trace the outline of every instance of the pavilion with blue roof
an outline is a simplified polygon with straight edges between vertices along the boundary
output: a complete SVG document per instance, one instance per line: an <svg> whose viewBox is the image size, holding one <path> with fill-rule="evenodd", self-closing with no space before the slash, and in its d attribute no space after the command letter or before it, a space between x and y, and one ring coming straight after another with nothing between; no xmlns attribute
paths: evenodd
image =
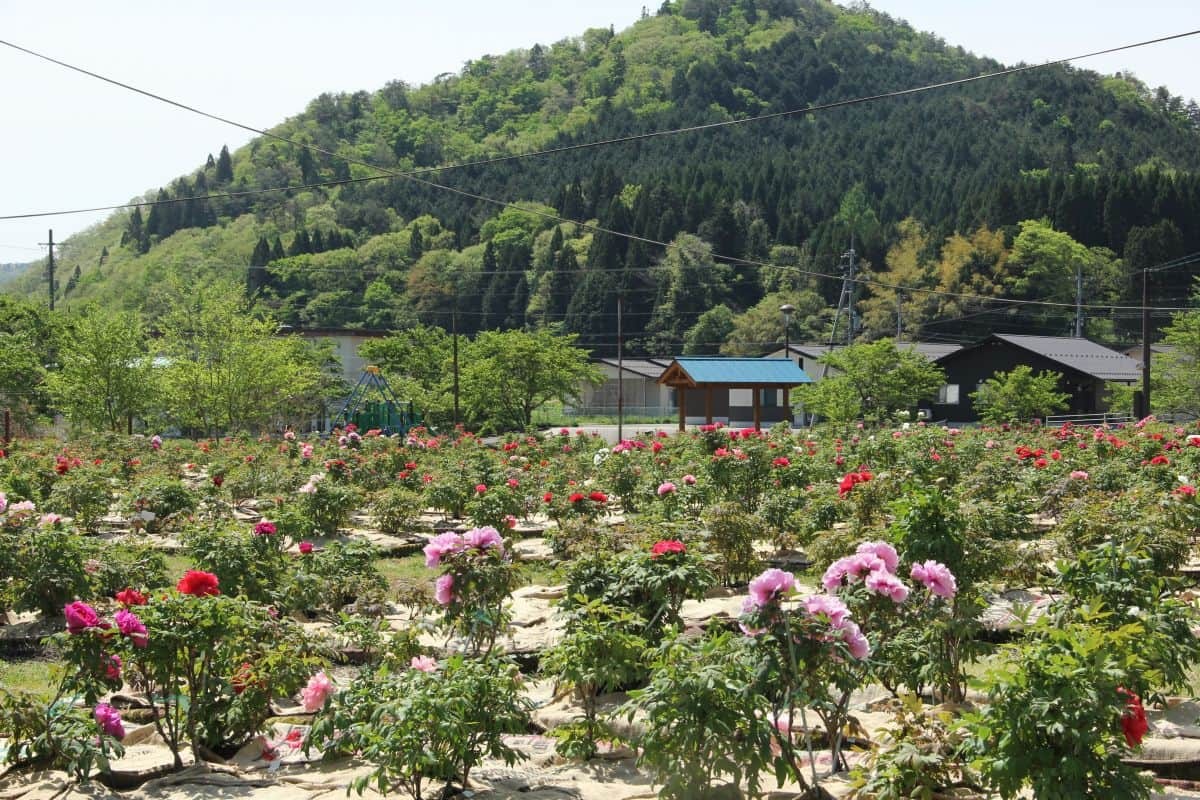
<svg viewBox="0 0 1200 800"><path fill-rule="evenodd" d="M736 414L750 412L755 429L761 429L762 421L774 422L791 419L789 391L796 386L812 382L811 378L790 358L677 357L671 362L658 379L658 383L676 390L680 430L684 430L687 420L687 399L689 395L703 394L706 423L712 424L715 417L738 418ZM750 402L747 408L737 399L748 394ZM782 403L776 402L781 389ZM736 395L734 390L749 390Z"/></svg>

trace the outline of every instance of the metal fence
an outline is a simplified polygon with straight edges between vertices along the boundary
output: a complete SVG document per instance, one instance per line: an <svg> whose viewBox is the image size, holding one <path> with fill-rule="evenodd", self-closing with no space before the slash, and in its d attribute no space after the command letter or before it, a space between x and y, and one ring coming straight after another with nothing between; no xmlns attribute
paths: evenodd
<svg viewBox="0 0 1200 800"><path fill-rule="evenodd" d="M1074 426L1095 426L1128 424L1136 421L1131 414L1124 412L1101 412L1090 414L1055 415L1048 415L1044 421L1046 426L1060 426L1068 422Z"/></svg>

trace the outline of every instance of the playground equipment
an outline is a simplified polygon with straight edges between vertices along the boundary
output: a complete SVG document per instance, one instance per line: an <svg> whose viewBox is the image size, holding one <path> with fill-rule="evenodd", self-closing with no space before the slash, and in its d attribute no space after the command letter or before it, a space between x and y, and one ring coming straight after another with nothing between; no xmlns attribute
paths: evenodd
<svg viewBox="0 0 1200 800"><path fill-rule="evenodd" d="M361 431L378 430L387 435L398 433L403 434L422 423L421 417L415 410L411 401L399 402L377 366L369 365L364 368L361 376L342 408L333 419L332 427L339 427L353 422Z"/></svg>

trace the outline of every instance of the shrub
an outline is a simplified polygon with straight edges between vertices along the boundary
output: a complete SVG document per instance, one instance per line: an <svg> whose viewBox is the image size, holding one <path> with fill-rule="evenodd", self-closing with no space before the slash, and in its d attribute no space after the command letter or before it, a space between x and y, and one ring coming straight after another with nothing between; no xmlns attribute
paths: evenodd
<svg viewBox="0 0 1200 800"><path fill-rule="evenodd" d="M381 493L372 504L372 511L376 524L382 533L394 535L409 531L418 519L423 508L423 501L421 495L411 490L403 488L392 488Z"/></svg>
<svg viewBox="0 0 1200 800"><path fill-rule="evenodd" d="M111 500L111 487L106 476L93 470L73 469L56 481L47 501L47 509L71 516L78 527L90 531L94 530L99 520L107 513Z"/></svg>
<svg viewBox="0 0 1200 800"><path fill-rule="evenodd" d="M130 511L136 515L144 512L153 515L147 523L147 530L160 530L171 517L182 512L195 510L199 498L179 480L165 476L151 475L135 484L130 493Z"/></svg>
<svg viewBox="0 0 1200 800"><path fill-rule="evenodd" d="M15 610L37 610L47 617L60 615L64 605L76 598L88 596L92 584L86 570L87 552L84 542L76 533L52 527L46 528L38 527L26 531L19 537L16 563Z"/></svg>
<svg viewBox="0 0 1200 800"><path fill-rule="evenodd" d="M736 786L745 782L751 795L758 796L760 775L771 770L771 751L777 735L766 699L754 689L756 666L744 638L724 631L696 643L674 637L663 644L654 659L651 681L644 689L630 691L630 700L620 711L632 720L638 713L646 716L636 743L639 749L638 766L647 768L660 788L659 796L671 800L703 799L716 779L723 776Z"/></svg>
<svg viewBox="0 0 1200 800"><path fill-rule="evenodd" d="M510 662L494 658L472 659L454 656L437 669L430 667L393 670L364 670L350 687L337 694L315 721L308 742L332 754L353 753L373 766L371 772L355 779L349 787L361 794L371 785L383 794L401 787L417 800L423 799L428 782L459 780L466 788L472 768L484 757L501 759L510 766L525 756L504 744L502 735L526 731L531 704L521 694L519 670Z"/></svg>

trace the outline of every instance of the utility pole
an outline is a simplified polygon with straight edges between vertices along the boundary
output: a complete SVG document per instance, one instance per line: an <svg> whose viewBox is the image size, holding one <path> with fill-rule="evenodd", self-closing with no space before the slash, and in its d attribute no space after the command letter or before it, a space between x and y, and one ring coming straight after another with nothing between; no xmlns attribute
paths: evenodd
<svg viewBox="0 0 1200 800"><path fill-rule="evenodd" d="M897 291L896 294L896 333L895 340L897 344L902 341L902 301L903 297L901 292Z"/></svg>
<svg viewBox="0 0 1200 800"><path fill-rule="evenodd" d="M1150 332L1150 315L1148 297L1148 269L1143 267L1142 274L1142 396L1138 416L1142 418L1148 417L1151 412L1151 355Z"/></svg>
<svg viewBox="0 0 1200 800"><path fill-rule="evenodd" d="M618 442L623 441L623 335L623 295L618 292L617 299L617 358L618 362L617 393Z"/></svg>
<svg viewBox="0 0 1200 800"><path fill-rule="evenodd" d="M48 243L38 243L44 246L48 246L49 249L47 270L49 286L49 310L53 311L55 306L55 272L54 249L53 231L51 228L48 233Z"/></svg>
<svg viewBox="0 0 1200 800"><path fill-rule="evenodd" d="M1074 338L1082 338L1083 332L1083 314L1082 310L1083 288L1082 263L1078 262L1076 266L1076 310L1074 328Z"/></svg>
<svg viewBox="0 0 1200 800"><path fill-rule="evenodd" d="M452 315L452 353L453 375L453 419L456 430L460 422L459 394L459 371L458 348L458 325L457 288L456 286L455 297L455 305Z"/></svg>
<svg viewBox="0 0 1200 800"><path fill-rule="evenodd" d="M852 230L848 257L849 261L847 277L848 293L847 311L848 309L847 346L852 346L855 332L855 262L854 235Z"/></svg>

